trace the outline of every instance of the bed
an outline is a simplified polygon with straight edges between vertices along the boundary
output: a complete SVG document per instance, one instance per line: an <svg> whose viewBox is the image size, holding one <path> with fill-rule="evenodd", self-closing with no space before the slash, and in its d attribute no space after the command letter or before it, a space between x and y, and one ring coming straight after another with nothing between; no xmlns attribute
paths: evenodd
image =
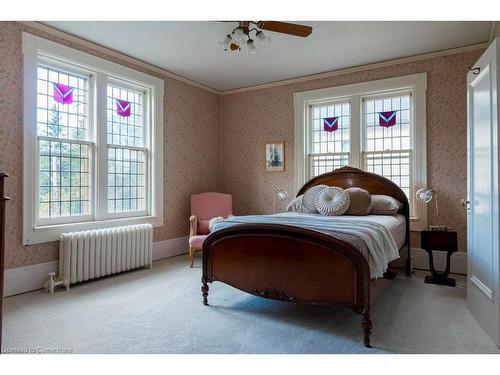
<svg viewBox="0 0 500 375"><path fill-rule="evenodd" d="M348 306L362 316L361 322L364 344L369 348L372 325L370 317L372 284L375 279L373 265L362 249L345 236L339 235L333 236L327 229L319 231L305 222L302 226L300 219L283 213L282 218L263 216L261 221L249 217L249 222L229 226L216 230L208 236L203 245L202 296L204 305L208 305L209 282L219 281L246 292L260 297L287 302L321 304L339 304ZM344 167L311 179L301 188L297 195L303 194L307 189L320 184L344 188L359 187L367 190L372 194L382 194L391 196L401 202L402 206L393 224L396 232L392 232L395 241L397 236L397 251L406 250L406 274L410 276L409 215L409 206L407 197L397 185L382 176L349 167ZM375 276L381 277L379 269ZM373 219L366 219L366 225ZM386 224L376 223L381 227ZM343 220L344 226L349 224Z"/></svg>

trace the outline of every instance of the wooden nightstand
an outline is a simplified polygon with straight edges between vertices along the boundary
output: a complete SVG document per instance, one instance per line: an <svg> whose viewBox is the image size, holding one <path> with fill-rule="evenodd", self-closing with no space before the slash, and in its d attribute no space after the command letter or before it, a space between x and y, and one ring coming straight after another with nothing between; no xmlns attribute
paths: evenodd
<svg viewBox="0 0 500 375"><path fill-rule="evenodd" d="M429 267L432 275L426 276L425 283L439 284L440 285L455 286L455 280L448 277L450 269L450 260L451 254L457 251L457 232L453 231L433 231L425 230L421 232L421 247L429 254ZM446 267L443 273L435 270L433 259L433 250L442 251L446 251L447 253Z"/></svg>

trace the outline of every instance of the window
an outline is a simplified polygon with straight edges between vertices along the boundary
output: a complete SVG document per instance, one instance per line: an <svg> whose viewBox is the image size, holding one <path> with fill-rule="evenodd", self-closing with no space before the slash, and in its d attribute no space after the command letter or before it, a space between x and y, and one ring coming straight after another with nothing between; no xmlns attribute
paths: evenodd
<svg viewBox="0 0 500 375"><path fill-rule="evenodd" d="M24 160L24 243L29 244L56 240L63 232L148 222L157 225L162 225L162 183L153 183L162 180L162 117L163 81L147 75L28 34L23 34L23 50L25 59L24 92L25 109Z"/></svg>
<svg viewBox="0 0 500 375"><path fill-rule="evenodd" d="M295 150L295 186L296 192L308 180L313 177L347 165L382 175L396 183L406 194L410 202L411 226L413 230L423 229L426 225L426 208L414 199L416 190L426 186L425 131L425 104L426 74L408 76L299 93L295 94L296 139Z"/></svg>

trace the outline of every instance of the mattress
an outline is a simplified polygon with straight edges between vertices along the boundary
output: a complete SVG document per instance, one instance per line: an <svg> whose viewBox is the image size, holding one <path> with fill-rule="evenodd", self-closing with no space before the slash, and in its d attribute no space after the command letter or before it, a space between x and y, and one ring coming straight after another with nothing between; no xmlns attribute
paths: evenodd
<svg viewBox="0 0 500 375"><path fill-rule="evenodd" d="M391 234L399 250L405 245L406 229L406 220L404 216L405 215L398 214L394 215L376 215L356 216L352 215L332 216L327 218L334 223L337 220L349 218L355 223L357 219L361 220L365 220L383 225ZM316 214L310 214L295 212L289 212L272 215L269 215L276 217L303 216L309 218L317 216L318 217L324 217L324 215Z"/></svg>
<svg viewBox="0 0 500 375"><path fill-rule="evenodd" d="M378 223L384 226L391 233L399 250L403 247L405 243L406 231L406 220L404 216L400 214L395 215L374 215L360 216L360 218Z"/></svg>

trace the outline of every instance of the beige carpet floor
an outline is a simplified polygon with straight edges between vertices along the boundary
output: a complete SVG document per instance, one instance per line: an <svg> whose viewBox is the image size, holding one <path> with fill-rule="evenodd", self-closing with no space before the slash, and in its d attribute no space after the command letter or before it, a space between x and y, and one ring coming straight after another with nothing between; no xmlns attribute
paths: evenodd
<svg viewBox="0 0 500 375"><path fill-rule="evenodd" d="M139 270L75 286L68 292L60 290L52 296L41 290L7 298L4 305L4 325L3 352L41 352L104 353L499 353L499 349L484 332L466 308L465 278L457 275L457 288L424 284L422 270L409 279L401 274L384 291L373 310L372 350L363 347L359 316L347 308L290 304L257 298L220 283L211 284L209 299L212 306L203 306L201 302L200 282L201 272L199 256L195 268L189 268L186 255L155 262L153 270Z"/></svg>

